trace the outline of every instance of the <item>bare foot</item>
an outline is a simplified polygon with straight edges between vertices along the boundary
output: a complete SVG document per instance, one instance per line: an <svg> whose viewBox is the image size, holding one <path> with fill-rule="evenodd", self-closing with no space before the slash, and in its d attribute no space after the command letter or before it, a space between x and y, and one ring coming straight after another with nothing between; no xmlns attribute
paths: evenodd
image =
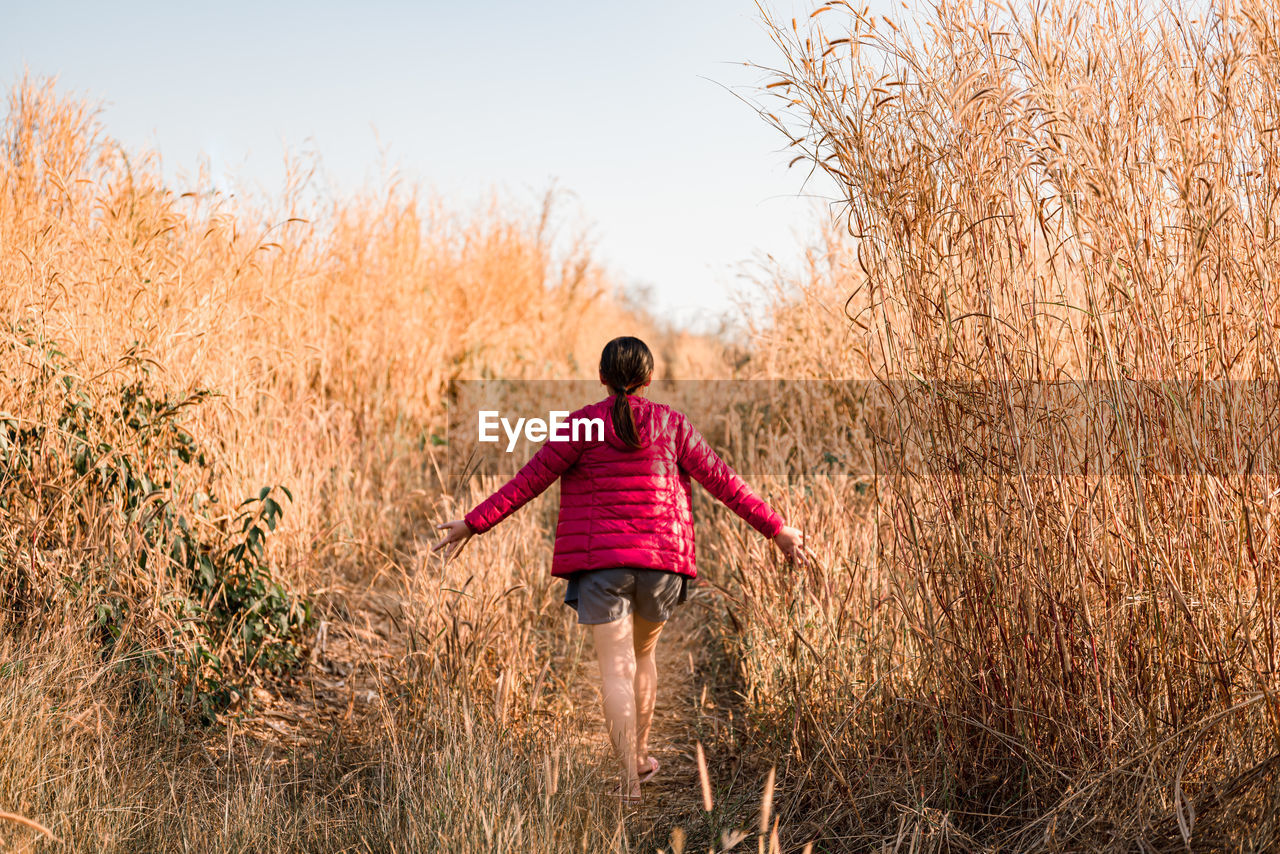
<svg viewBox="0 0 1280 854"><path fill-rule="evenodd" d="M660 766L657 760L651 757L642 757L637 762L638 782L642 783L646 782L656 774Z"/></svg>

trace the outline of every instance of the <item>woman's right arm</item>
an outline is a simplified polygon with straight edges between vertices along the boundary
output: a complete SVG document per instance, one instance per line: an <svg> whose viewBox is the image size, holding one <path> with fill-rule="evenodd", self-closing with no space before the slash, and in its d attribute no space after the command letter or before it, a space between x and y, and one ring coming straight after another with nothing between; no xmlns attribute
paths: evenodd
<svg viewBox="0 0 1280 854"><path fill-rule="evenodd" d="M783 517L749 487L746 483L710 446L705 439L682 414L677 413L677 449L679 465L714 496L766 537L775 541L786 554L791 555L803 547L802 534L798 529L785 525Z"/></svg>

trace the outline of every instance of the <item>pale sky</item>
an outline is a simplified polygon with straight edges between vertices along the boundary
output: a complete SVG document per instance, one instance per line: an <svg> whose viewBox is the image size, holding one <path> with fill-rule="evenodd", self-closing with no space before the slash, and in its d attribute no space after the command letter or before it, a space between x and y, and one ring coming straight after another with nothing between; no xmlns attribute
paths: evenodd
<svg viewBox="0 0 1280 854"><path fill-rule="evenodd" d="M747 286L740 273L765 252L793 262L801 238L827 207L816 195L831 196L832 188L817 177L804 188L806 169L786 166L785 139L733 93L748 95L766 76L743 62L777 66L782 59L763 28L753 0L656 0L652 2L360 2L29 2L1 1L0 82L11 88L26 67L37 76L57 75L60 91L102 103L105 129L132 150L155 149L175 182L207 156L222 187L278 196L287 152L319 154L325 187L339 193L378 183L388 167L459 208L474 206L496 187L516 203L533 207L552 181L575 195L564 211L566 232L576 223L589 228L601 258L622 284L650 284L665 316L684 322L728 308L730 294ZM818 2L768 0L777 18L805 17Z"/></svg>

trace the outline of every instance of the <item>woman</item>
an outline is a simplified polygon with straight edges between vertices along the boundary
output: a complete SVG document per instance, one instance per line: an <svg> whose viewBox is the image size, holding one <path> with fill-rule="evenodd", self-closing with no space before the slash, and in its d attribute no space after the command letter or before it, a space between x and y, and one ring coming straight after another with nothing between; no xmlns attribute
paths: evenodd
<svg viewBox="0 0 1280 854"><path fill-rule="evenodd" d="M579 623L591 626L601 673L606 728L623 773L619 795L632 803L640 800L640 784L656 774L659 762L648 755L647 744L656 695L655 644L675 605L685 601L687 581L696 576L690 476L793 558L802 548L802 535L750 489L711 448L680 412L642 396L653 375L653 356L642 340L619 336L604 346L599 368L600 379L612 396L574 412L569 419L602 419L604 437L579 435L568 441L548 441L510 481L460 519L438 526L446 533L432 551L443 549L446 560L474 534L484 533L548 487L559 476L563 483L551 574L568 579L565 601L578 612Z"/></svg>

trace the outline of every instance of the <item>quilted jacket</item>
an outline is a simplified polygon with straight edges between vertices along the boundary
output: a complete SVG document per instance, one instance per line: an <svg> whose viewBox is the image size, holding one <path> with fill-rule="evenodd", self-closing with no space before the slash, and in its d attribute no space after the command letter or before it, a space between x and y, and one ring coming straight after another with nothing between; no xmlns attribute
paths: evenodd
<svg viewBox="0 0 1280 854"><path fill-rule="evenodd" d="M510 481L464 516L466 522L476 534L486 532L561 477L561 496L551 574L559 577L581 570L627 566L660 569L696 577L691 476L767 538L775 537L785 521L718 456L679 410L633 395L629 399L642 448L630 449L615 433L611 412L613 397L576 410L568 420L598 418L604 422L604 438L580 436L576 441L547 441Z"/></svg>

